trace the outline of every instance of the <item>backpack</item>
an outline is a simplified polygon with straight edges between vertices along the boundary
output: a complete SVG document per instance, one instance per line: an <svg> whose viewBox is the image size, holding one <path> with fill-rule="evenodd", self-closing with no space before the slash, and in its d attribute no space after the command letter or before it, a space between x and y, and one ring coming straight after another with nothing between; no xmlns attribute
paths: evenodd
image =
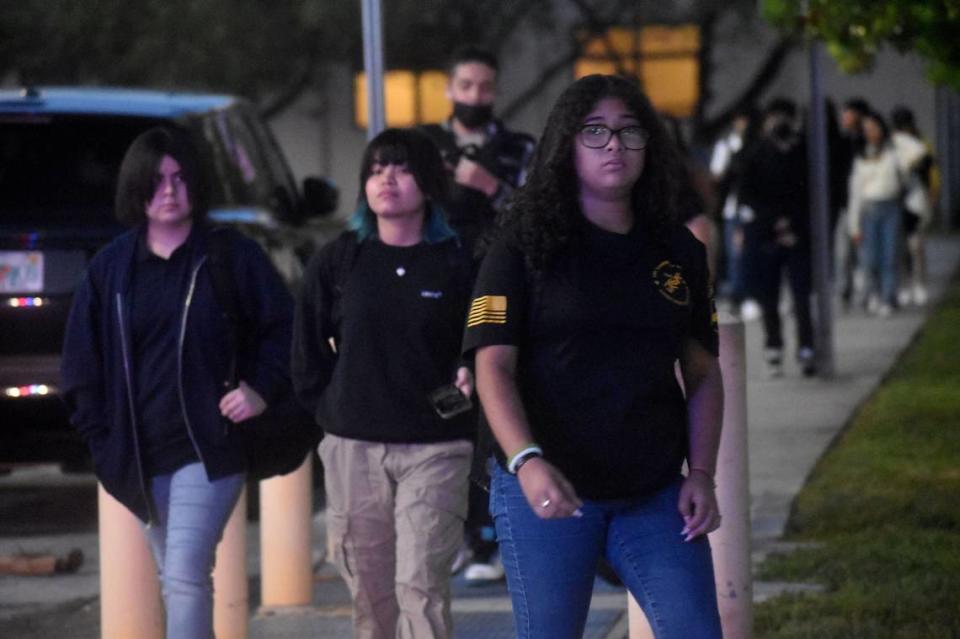
<svg viewBox="0 0 960 639"><path fill-rule="evenodd" d="M233 426L243 436L246 450L248 476L258 481L290 473L298 468L316 447L322 437L322 432L317 426L312 416L296 401L291 382L262 414ZM210 234L209 263L214 292L227 320L228 343L232 345L230 361L230 377L233 388L237 386L237 354L249 323L243 315L239 301L239 293L230 268L232 253L229 234L215 231Z"/></svg>

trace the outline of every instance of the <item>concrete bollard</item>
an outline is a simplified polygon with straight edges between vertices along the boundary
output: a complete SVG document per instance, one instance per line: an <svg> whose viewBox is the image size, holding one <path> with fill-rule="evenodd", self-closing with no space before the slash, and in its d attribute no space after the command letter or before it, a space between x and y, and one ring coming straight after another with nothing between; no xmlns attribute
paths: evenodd
<svg viewBox="0 0 960 639"><path fill-rule="evenodd" d="M216 639L247 639L249 599L246 563L246 525L247 495L245 487L226 525L223 536L217 548L215 566L213 576L214 598L214 628Z"/></svg>
<svg viewBox="0 0 960 639"><path fill-rule="evenodd" d="M261 600L264 607L308 605L313 600L312 537L312 454L297 470L287 475L271 478L260 483L261 579Z"/></svg>
<svg viewBox="0 0 960 639"><path fill-rule="evenodd" d="M100 561L101 635L102 639L163 639L165 627L164 613L155 563L139 519L109 494L98 483L98 528Z"/></svg>
<svg viewBox="0 0 960 639"><path fill-rule="evenodd" d="M753 613L751 559L750 555L749 474L747 435L745 327L741 321L724 321L720 326L720 364L724 382L724 404L723 427L718 456L716 480L719 509L723 517L722 527L709 535L712 550L719 609L724 639L749 639L752 634ZM628 639L652 639L654 635L639 605L632 596L628 596Z"/></svg>

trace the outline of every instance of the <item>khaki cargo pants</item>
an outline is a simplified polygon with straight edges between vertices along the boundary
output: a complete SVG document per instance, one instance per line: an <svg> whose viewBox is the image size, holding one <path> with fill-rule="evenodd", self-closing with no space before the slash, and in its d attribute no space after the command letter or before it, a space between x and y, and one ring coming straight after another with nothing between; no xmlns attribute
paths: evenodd
<svg viewBox="0 0 960 639"><path fill-rule="evenodd" d="M326 518L328 541L334 562L353 595L354 636L358 639L423 639L452 637L452 617L450 609L450 567L462 542L467 506L468 478L472 454L472 443L465 440L425 444L402 444L367 442L327 434L318 447L324 467L327 505Z"/></svg>

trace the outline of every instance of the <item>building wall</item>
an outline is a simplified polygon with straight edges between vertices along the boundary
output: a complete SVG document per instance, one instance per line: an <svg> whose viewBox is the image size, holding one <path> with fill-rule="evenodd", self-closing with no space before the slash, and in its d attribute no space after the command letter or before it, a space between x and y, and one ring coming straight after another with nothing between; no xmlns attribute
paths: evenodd
<svg viewBox="0 0 960 639"><path fill-rule="evenodd" d="M359 163L367 136L353 124L353 75L345 66L325 71L323 90L308 96L270 123L289 159L298 181L308 175L323 175L332 179L340 189L340 204L337 215L344 218L353 208L356 200ZM851 96L862 96L886 116L895 105L903 104L913 108L922 132L932 140L936 138L936 90L926 79L922 61L916 55L903 55L887 50L878 55L876 66L869 72L855 77L842 74L829 56L823 53L823 82L825 93L839 105ZM712 99L707 108L707 116L719 113L743 91L777 39L777 33L760 21L744 22L732 18L720 23L713 62L711 87ZM517 32L504 46L501 56L500 91L498 105L503 108L538 80L543 71L569 52L568 27L560 24L554 30L528 29ZM539 135L554 101L572 79L572 67L560 72L542 86L541 92L506 122L512 128ZM809 84L807 51L799 50L789 55L780 73L761 98L761 105L771 97L781 95L792 98L802 105L807 99Z"/></svg>

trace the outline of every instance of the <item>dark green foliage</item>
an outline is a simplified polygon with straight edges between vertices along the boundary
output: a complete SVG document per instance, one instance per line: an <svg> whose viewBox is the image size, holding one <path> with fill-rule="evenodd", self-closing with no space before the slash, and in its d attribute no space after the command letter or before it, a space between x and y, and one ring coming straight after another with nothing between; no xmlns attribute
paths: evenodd
<svg viewBox="0 0 960 639"><path fill-rule="evenodd" d="M884 46L890 46L902 52L915 51L927 60L930 79L934 82L960 89L960 1L950 0L762 0L763 14L773 23L789 30L802 30L811 36L825 41L829 51L844 71L854 74L870 68L879 49Z"/></svg>

